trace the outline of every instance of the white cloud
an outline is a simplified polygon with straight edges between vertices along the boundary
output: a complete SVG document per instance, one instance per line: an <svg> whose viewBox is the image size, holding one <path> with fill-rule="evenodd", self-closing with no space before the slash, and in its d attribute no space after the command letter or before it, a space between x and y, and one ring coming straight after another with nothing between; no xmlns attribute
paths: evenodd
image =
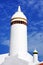
<svg viewBox="0 0 43 65"><path fill-rule="evenodd" d="M35 4L34 4L32 9L35 10L37 10L39 18L40 17L42 17L43 15L43 0L39 0L38 2L37 0Z"/></svg>
<svg viewBox="0 0 43 65"><path fill-rule="evenodd" d="M7 39L3 41L2 44L4 45L8 45L9 47L10 41Z"/></svg>
<svg viewBox="0 0 43 65"><path fill-rule="evenodd" d="M28 40L28 46L29 44L28 48L30 51L35 49L36 48L39 52L39 53L43 55L43 51L42 53L43 49L43 33L39 33L35 34L33 37L33 35L29 35Z"/></svg>

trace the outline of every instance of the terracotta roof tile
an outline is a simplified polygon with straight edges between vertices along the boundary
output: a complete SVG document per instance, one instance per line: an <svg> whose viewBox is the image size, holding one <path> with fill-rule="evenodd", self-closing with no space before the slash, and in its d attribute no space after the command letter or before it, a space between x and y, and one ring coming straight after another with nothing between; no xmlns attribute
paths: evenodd
<svg viewBox="0 0 43 65"><path fill-rule="evenodd" d="M43 63L38 64L41 65L43 65Z"/></svg>

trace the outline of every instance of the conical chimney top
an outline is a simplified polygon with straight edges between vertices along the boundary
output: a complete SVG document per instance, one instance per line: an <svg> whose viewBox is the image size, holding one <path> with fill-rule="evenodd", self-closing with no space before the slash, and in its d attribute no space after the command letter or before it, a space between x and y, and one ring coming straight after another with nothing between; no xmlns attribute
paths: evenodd
<svg viewBox="0 0 43 65"><path fill-rule="evenodd" d="M33 54L38 54L38 52L35 47L35 51L34 49Z"/></svg>
<svg viewBox="0 0 43 65"><path fill-rule="evenodd" d="M18 10L15 12L11 18L12 21L12 18L14 22L14 19L20 20L23 19L21 20L27 23L27 19L23 12L22 13L21 8L22 7L18 6Z"/></svg>

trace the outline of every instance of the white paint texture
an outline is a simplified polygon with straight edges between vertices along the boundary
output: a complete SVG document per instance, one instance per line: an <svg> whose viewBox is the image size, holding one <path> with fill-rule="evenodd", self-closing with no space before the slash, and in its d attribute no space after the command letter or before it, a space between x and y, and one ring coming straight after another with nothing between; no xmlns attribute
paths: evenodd
<svg viewBox="0 0 43 65"><path fill-rule="evenodd" d="M0 65L4 62L6 57L8 57L8 54L1 54L0 57Z"/></svg>
<svg viewBox="0 0 43 65"><path fill-rule="evenodd" d="M9 56L9 57L5 59L4 63L0 64L3 65L28 65L28 62L20 59L16 56Z"/></svg>
<svg viewBox="0 0 43 65"><path fill-rule="evenodd" d="M33 53L34 53L33 56L33 62L35 63L39 62L38 59L38 51L35 49Z"/></svg>
<svg viewBox="0 0 43 65"><path fill-rule="evenodd" d="M27 50L27 26L23 24L13 24L11 27L11 35L10 39L11 37L10 42L10 55L14 55L20 53L25 53Z"/></svg>

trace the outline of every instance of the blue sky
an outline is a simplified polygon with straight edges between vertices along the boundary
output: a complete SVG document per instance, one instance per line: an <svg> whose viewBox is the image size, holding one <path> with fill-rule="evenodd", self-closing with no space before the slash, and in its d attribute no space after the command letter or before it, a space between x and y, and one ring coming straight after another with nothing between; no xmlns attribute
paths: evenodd
<svg viewBox="0 0 43 65"><path fill-rule="evenodd" d="M36 48L38 50L39 56L39 60L42 61L43 61L43 0L0 0L0 54L1 54L9 52L9 46L10 42L9 44L10 36L10 23L11 17L15 12L15 10L16 12L19 5L20 5L22 10L26 16L28 20L27 32L28 34L27 33L28 37L28 50L33 56L33 50Z"/></svg>

